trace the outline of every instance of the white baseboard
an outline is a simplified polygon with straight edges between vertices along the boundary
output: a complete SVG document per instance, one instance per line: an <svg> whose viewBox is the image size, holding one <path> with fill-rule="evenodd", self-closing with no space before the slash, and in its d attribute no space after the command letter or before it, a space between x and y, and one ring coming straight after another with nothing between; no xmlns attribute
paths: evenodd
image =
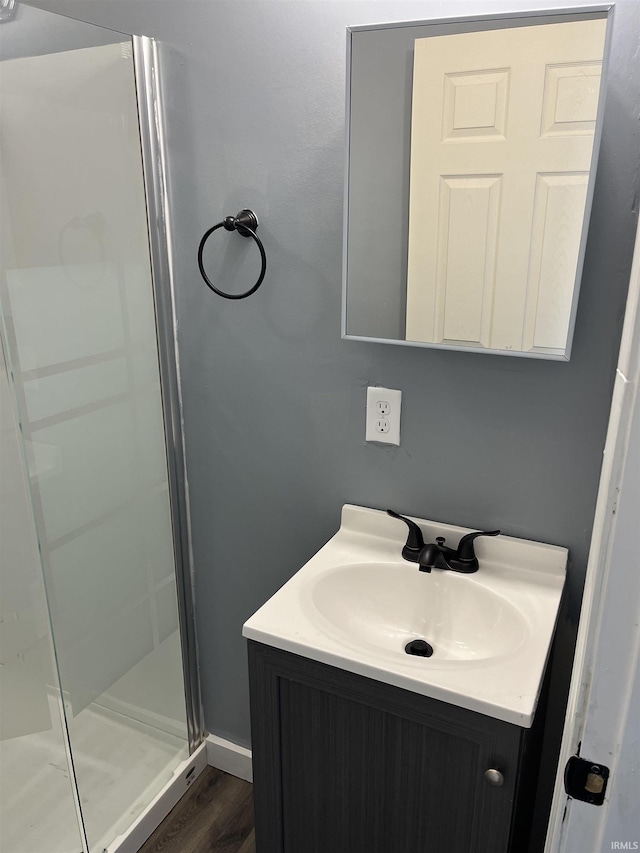
<svg viewBox="0 0 640 853"><path fill-rule="evenodd" d="M111 842L108 847L103 847L103 853L136 853L173 808L189 787L205 769L208 763L208 747L203 743L196 751L175 770L173 776L159 793L125 833ZM104 845L98 844L98 850Z"/></svg>
<svg viewBox="0 0 640 853"><path fill-rule="evenodd" d="M233 742L214 735L209 735L206 740L208 764L227 773L250 782L253 782L252 767L252 755L250 750Z"/></svg>

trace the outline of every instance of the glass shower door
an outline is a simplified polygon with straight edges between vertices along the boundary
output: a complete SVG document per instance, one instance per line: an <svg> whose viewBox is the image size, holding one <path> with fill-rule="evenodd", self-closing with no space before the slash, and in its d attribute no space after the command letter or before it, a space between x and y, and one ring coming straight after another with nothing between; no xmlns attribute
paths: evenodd
<svg viewBox="0 0 640 853"><path fill-rule="evenodd" d="M4 116L0 130L1 232L0 307L26 466L80 808L89 850L101 852L137 818L190 752L177 602L173 528L131 38L21 5L22 24L47 37L31 55L13 56L0 62L0 94ZM42 853L42 848L24 848L10 853Z"/></svg>
<svg viewBox="0 0 640 853"><path fill-rule="evenodd" d="M61 694L55 666L51 633L19 426L4 351L0 345L0 851L34 853L45 850L49 853L78 853L82 848L61 704Z"/></svg>

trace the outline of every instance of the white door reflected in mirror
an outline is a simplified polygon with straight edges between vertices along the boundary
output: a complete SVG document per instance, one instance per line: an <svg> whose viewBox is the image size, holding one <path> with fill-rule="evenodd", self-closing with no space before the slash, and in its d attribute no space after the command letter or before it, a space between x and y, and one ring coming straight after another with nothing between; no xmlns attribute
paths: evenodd
<svg viewBox="0 0 640 853"><path fill-rule="evenodd" d="M349 32L349 85L343 336L364 340L565 360L570 356L601 124L604 55L609 13L565 10L537 16L533 13L479 20L461 19L352 28Z"/></svg>
<svg viewBox="0 0 640 853"><path fill-rule="evenodd" d="M593 145L606 22L595 20L416 39L414 56L406 326L406 339L510 350L564 352L567 343Z"/></svg>

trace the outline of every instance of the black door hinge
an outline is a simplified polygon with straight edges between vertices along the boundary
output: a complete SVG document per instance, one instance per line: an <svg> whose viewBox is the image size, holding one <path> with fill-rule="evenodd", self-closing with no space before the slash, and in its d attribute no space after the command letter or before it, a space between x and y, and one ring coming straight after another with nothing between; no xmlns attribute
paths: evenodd
<svg viewBox="0 0 640 853"><path fill-rule="evenodd" d="M608 767L575 755L569 759L565 768L564 777L565 790L568 795L575 799L599 806L603 804L610 771Z"/></svg>

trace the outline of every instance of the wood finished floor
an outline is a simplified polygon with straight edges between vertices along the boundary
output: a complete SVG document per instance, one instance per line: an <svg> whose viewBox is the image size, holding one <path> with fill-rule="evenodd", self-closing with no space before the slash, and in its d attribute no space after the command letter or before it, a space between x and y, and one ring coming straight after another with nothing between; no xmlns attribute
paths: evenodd
<svg viewBox="0 0 640 853"><path fill-rule="evenodd" d="M255 853L252 784L209 766L200 776L138 852L143 853Z"/></svg>

